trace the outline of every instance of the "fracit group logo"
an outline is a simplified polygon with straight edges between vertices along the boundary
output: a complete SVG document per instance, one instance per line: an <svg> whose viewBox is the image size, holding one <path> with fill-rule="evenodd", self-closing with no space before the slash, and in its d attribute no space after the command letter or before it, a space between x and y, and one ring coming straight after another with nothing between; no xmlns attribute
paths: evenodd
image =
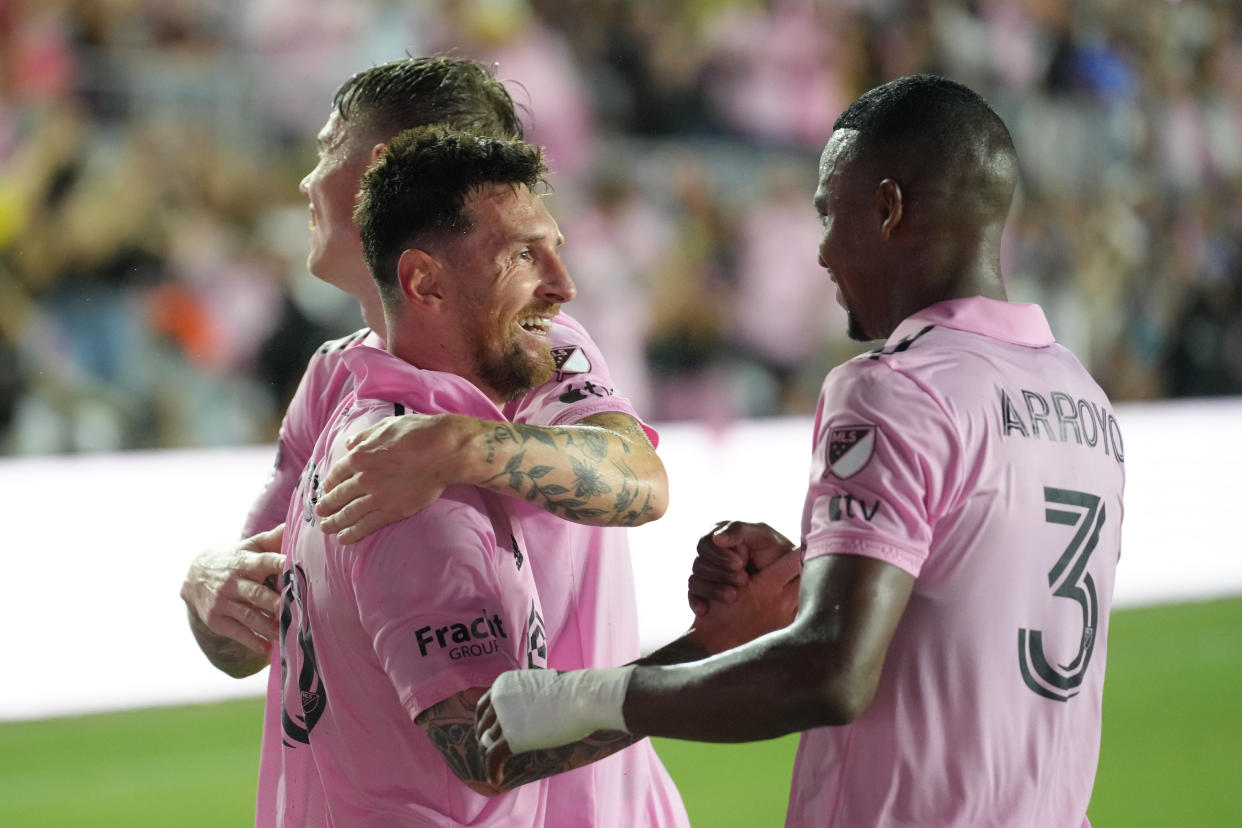
<svg viewBox="0 0 1242 828"><path fill-rule="evenodd" d="M551 349L551 355L553 359L556 371L555 379L559 382L564 380L566 376L589 372L592 366L586 354L577 346L564 346Z"/></svg>
<svg viewBox="0 0 1242 828"><path fill-rule="evenodd" d="M876 426L868 424L860 424L831 428L828 437L827 472L840 479L849 478L865 467L873 453L877 430Z"/></svg>

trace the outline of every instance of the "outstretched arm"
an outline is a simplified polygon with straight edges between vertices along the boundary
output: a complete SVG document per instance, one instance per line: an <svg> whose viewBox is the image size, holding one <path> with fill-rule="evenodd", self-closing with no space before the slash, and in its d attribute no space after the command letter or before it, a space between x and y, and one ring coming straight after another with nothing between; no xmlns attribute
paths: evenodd
<svg viewBox="0 0 1242 828"><path fill-rule="evenodd" d="M387 419L351 438L349 454L332 468L317 507L325 533L336 533L342 543L354 543L384 526L415 513L437 498L449 484L477 485L508 496L519 497L555 515L581 524L636 526L661 517L668 506L667 472L639 423L624 413L599 413L573 425L545 427L485 420L454 414L408 414Z"/></svg>
<svg viewBox="0 0 1242 828"><path fill-rule="evenodd" d="M492 796L507 792L521 785L597 761L639 741L642 737L615 731L598 731L570 744L516 754L496 751L491 758L496 770L489 775L482 748L475 734L476 704L487 688L471 688L446 699L422 712L416 720L439 751L454 774L477 793Z"/></svg>
<svg viewBox="0 0 1242 828"><path fill-rule="evenodd" d="M587 713L579 718L579 730L597 720L614 720L620 712L627 732L711 742L734 742L766 739L801 730L853 721L871 703L891 637L908 601L914 580L908 573L875 559L849 555L830 555L809 561L802 575L802 596L796 620L789 626L702 661L670 666L635 666L599 691L578 676L599 671L584 670L558 675L538 675L536 671L512 671L501 675L482 703L476 727L488 758L495 748L533 750L565 735L545 724L570 705ZM624 701L616 705L619 685Z"/></svg>
<svg viewBox="0 0 1242 828"><path fill-rule="evenodd" d="M274 529L247 538L234 545L210 549L196 557L189 568L180 593L187 606L189 624L199 646L212 664L230 676L241 678L256 673L269 663L271 646L278 633L279 593L274 583L283 569L284 557L281 551L283 524Z"/></svg>

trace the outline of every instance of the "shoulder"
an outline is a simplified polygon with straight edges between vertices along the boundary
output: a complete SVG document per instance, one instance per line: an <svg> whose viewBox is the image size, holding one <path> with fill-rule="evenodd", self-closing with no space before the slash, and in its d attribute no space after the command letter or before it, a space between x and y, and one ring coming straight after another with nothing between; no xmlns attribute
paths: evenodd
<svg viewBox="0 0 1242 828"><path fill-rule="evenodd" d="M914 433L934 421L951 419L942 398L943 371L958 372L964 370L953 351L942 346L933 335L935 327L929 326L916 334L862 354L834 368L825 379L821 392L821 414L829 416L852 413L864 416L871 422L892 424Z"/></svg>

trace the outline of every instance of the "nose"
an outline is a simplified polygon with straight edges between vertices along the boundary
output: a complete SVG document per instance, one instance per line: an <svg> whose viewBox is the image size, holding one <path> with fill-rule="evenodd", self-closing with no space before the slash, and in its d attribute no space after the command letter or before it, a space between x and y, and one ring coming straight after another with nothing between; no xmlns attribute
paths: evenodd
<svg viewBox="0 0 1242 828"><path fill-rule="evenodd" d="M309 183L314 172L313 170L307 173L301 180L299 184L299 191L305 195L309 196Z"/></svg>
<svg viewBox="0 0 1242 828"><path fill-rule="evenodd" d="M576 287L573 280L563 262L558 255L553 254L545 259L538 290L539 297L551 304L561 304L571 301L576 295Z"/></svg>

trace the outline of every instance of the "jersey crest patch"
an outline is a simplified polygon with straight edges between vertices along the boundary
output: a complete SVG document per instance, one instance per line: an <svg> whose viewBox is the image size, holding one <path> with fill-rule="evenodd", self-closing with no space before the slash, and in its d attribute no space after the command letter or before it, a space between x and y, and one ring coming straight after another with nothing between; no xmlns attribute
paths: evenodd
<svg viewBox="0 0 1242 828"><path fill-rule="evenodd" d="M828 437L828 451L826 472L840 479L849 478L865 467L873 453L877 429L875 425L848 425L830 429Z"/></svg>
<svg viewBox="0 0 1242 828"><path fill-rule="evenodd" d="M556 381L563 381L566 376L588 372L593 368L586 354L577 346L563 346L550 349L556 370Z"/></svg>

